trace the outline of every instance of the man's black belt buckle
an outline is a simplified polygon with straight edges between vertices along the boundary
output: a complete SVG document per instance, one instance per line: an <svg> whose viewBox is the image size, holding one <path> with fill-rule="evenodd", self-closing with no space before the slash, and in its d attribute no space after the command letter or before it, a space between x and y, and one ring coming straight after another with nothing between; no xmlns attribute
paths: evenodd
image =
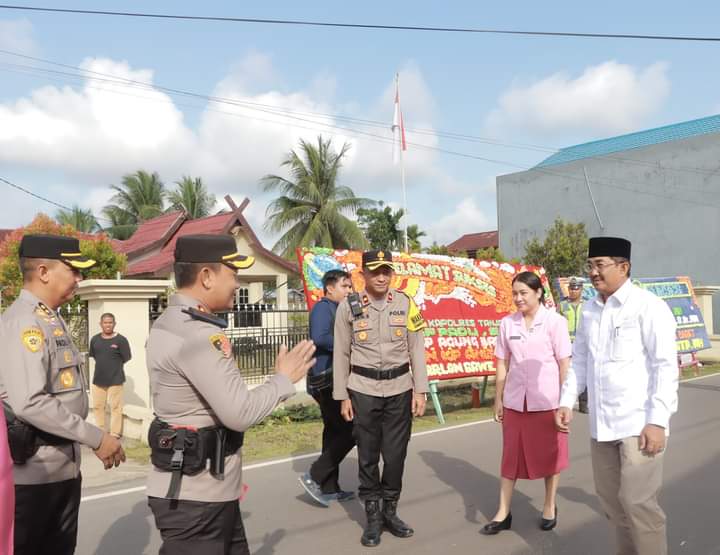
<svg viewBox="0 0 720 555"><path fill-rule="evenodd" d="M391 380L401 376L409 372L410 368L408 363L407 363L399 367L387 370L379 369L374 369L356 366L351 367L352 372L364 377L377 380Z"/></svg>

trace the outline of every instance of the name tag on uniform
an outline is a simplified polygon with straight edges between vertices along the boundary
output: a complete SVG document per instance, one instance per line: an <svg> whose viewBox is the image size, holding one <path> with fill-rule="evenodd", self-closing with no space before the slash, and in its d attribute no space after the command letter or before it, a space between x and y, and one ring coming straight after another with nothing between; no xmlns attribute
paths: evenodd
<svg viewBox="0 0 720 555"><path fill-rule="evenodd" d="M393 316L391 319L391 324L396 325L403 325L405 322L405 317L403 316Z"/></svg>
<svg viewBox="0 0 720 555"><path fill-rule="evenodd" d="M520 340L523 338L520 336L510 336L509 340Z"/></svg>

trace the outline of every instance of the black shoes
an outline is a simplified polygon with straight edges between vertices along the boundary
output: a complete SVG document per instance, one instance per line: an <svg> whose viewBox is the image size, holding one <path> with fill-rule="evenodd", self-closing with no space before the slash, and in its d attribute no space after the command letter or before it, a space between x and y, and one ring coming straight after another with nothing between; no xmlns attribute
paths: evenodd
<svg viewBox="0 0 720 555"><path fill-rule="evenodd" d="M382 513L384 524L388 531L395 536L401 538L407 538L413 536L414 530L397 516L397 501L389 500L384 500Z"/></svg>
<svg viewBox="0 0 720 555"><path fill-rule="evenodd" d="M481 529L481 533L485 535L495 535L504 530L508 530L511 528L512 520L512 515L510 511L503 521L492 521L486 525Z"/></svg>
<svg viewBox="0 0 720 555"><path fill-rule="evenodd" d="M381 540L381 536L383 529L383 515L380 509L379 501L375 500L369 500L365 502L365 507L367 522L365 529L361 538L361 544L366 547L374 547L379 545Z"/></svg>
<svg viewBox="0 0 720 555"><path fill-rule="evenodd" d="M554 518L550 519L546 519L542 516L540 524L540 529L544 531L550 531L554 529L557 525L557 517L558 511L556 505L555 510L555 514Z"/></svg>

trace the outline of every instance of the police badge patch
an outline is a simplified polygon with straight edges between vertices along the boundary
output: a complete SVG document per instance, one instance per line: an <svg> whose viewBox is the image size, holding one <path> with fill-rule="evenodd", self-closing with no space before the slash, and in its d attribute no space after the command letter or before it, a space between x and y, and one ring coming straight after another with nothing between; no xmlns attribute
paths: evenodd
<svg viewBox="0 0 720 555"><path fill-rule="evenodd" d="M210 341L214 348L222 353L225 358L230 358L232 354L232 348L228 339L225 334L215 334L210 337Z"/></svg>
<svg viewBox="0 0 720 555"><path fill-rule="evenodd" d="M35 353L39 352L41 350L44 339L41 329L34 327L23 329L21 336L23 344L30 352Z"/></svg>
<svg viewBox="0 0 720 555"><path fill-rule="evenodd" d="M65 370L60 374L59 379L61 386L66 389L72 388L75 384L75 376L73 370Z"/></svg>

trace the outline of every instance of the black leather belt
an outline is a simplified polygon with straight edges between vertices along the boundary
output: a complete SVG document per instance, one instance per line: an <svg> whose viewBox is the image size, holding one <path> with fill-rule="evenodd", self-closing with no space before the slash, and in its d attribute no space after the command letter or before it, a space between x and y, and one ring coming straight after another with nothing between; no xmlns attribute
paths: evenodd
<svg viewBox="0 0 720 555"><path fill-rule="evenodd" d="M378 380L391 380L401 376L409 372L410 368L408 363L396 368L386 370L382 369L374 369L356 366L351 366L351 372L367 378Z"/></svg>

